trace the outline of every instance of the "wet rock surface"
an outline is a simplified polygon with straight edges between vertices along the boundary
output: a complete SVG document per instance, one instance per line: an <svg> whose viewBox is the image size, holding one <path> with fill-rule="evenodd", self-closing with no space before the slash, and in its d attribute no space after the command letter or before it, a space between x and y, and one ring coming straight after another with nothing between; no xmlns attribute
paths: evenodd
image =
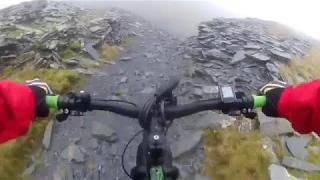
<svg viewBox="0 0 320 180"><path fill-rule="evenodd" d="M98 51L102 44L116 44L122 41L127 34L118 19L118 15L111 12L106 12L103 14L98 15L95 11L68 5L62 2L57 2L36 0L19 4L0 10L0 59L6 60L6 65L11 65L14 67L21 67L27 64L31 64L38 68L71 69L83 63L77 59L80 57L88 59L92 61L96 61L102 58L97 51ZM97 71L95 68L91 71ZM77 73L85 73L79 71Z"/></svg>
<svg viewBox="0 0 320 180"><path fill-rule="evenodd" d="M307 40L290 37L282 38L272 35L267 32L267 22L248 18L246 19L225 19L214 19L211 21L200 23L198 36L189 38L187 42L188 47L186 51L192 58L196 67L199 72L204 72L209 68L211 71L222 74L219 76L215 76L216 80L211 83L221 85L225 84L232 85L237 89L246 92L254 91L263 84L274 79L285 80L278 74L278 64L286 63L293 57L304 57L304 52L312 47ZM235 79L235 77L240 78L242 74L246 76L243 78L251 81L243 81L240 79ZM213 66L203 66L203 63L209 63ZM298 47L301 51L296 50Z"/></svg>
<svg viewBox="0 0 320 180"><path fill-rule="evenodd" d="M168 80L173 77L181 77L182 83L176 91L179 96L179 103L184 103L190 101L189 95L191 95L191 84L187 83L187 79L184 75L186 69L190 66L188 61L183 60L183 54L181 44L182 40L172 36L168 33L161 30L142 19L125 12L121 12L122 16L119 21L138 34L143 34L143 36L136 36L132 45L126 49L122 50L114 63L107 66L103 71L108 73L108 76L101 76L93 75L81 89L93 93L95 98L102 98L126 100L142 105L161 83ZM58 177L59 173L56 172L60 164L69 163L68 168L64 168L73 179L91 179L95 180L100 179L130 179L125 174L121 167L121 154L126 144L133 135L141 130L137 120L124 117L108 112L87 112L84 117L71 117L66 121L62 123L54 123L53 128L53 133L50 150L44 152L44 161L45 167L37 172L33 178L36 179L50 179L53 175ZM201 137L199 137L189 151L183 144L179 146L183 151L197 153L190 153L187 159L194 162L191 167L188 163L177 160L173 161L185 173L185 177L193 178L195 174L199 174L201 170L203 159L203 150L199 149ZM194 115L174 122L167 135L170 145L180 143L175 137L180 137L195 132L191 129L196 125L200 115ZM125 155L124 160L126 169L129 170L134 167L137 147L141 140L139 135L129 146ZM82 138L77 144L70 143L70 138ZM203 87L202 91L207 94L213 88ZM90 164L95 164L98 166L94 169L88 168ZM171 55L181 51L180 55L173 56Z"/></svg>

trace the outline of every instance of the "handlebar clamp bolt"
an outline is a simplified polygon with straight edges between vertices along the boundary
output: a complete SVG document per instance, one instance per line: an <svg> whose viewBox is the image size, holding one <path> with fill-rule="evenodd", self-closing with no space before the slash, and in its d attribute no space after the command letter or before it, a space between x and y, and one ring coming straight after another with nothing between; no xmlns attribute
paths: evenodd
<svg viewBox="0 0 320 180"><path fill-rule="evenodd" d="M154 135L153 139L154 137L154 140L159 140L160 136L159 138L159 135Z"/></svg>

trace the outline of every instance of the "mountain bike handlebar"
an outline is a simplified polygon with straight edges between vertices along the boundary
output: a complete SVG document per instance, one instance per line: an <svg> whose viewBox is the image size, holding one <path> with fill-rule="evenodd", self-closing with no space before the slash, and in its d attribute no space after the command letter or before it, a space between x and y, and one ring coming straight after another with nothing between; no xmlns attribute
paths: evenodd
<svg viewBox="0 0 320 180"><path fill-rule="evenodd" d="M136 165L131 171L131 175L126 171L123 165L122 166L127 175L134 180L142 179L155 180L163 180L168 179L173 180L177 179L179 175L179 171L172 163L172 154L166 143L165 136L166 130L171 124L174 119L179 118L203 111L210 110L222 110L223 113L228 113L231 115L236 115L243 114L250 118L255 117L255 113L251 113L252 109L265 106L266 100L266 96L244 96L244 93L234 93L231 87L227 86L220 88L220 98L211 99L180 105L177 104L177 98L172 95L172 91L178 84L179 80L171 80L166 84L161 86L151 98L145 103L143 107L139 107L130 102L118 100L108 100L91 98L91 94L82 92L78 93L71 93L61 96L46 96L46 103L48 107L60 110L60 112L56 117L59 122L66 120L69 115L80 116L86 111L99 110L108 111L132 118L138 119L140 125L143 129L144 134L143 139L138 148ZM119 104L119 102L125 102L132 105L123 104ZM122 165L124 154L126 149L125 147L122 157ZM132 138L127 145L131 142Z"/></svg>
<svg viewBox="0 0 320 180"><path fill-rule="evenodd" d="M108 111L125 116L132 118L138 118L142 108L138 107L124 104L119 104L119 102L110 101L101 99L91 99L89 94L83 93L84 99L67 96L47 96L46 101L47 105L51 108L58 109L65 109L78 111L83 112L95 110L99 110ZM225 103L220 99L214 99L195 102L187 104L168 107L164 107L164 113L167 118L173 119L182 117L190 115L199 112L207 110L235 110L252 109L261 107L265 105L266 100L265 96L257 96L253 95L250 97L242 98L238 98L233 102L229 103Z"/></svg>

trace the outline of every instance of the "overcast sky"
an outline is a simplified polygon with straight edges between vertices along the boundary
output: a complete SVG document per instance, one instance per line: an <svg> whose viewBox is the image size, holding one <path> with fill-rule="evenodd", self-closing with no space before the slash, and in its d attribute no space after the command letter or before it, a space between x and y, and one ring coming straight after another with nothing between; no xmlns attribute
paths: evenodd
<svg viewBox="0 0 320 180"><path fill-rule="evenodd" d="M209 0L213 3L226 10L239 15L240 16L246 16L259 18L269 20L277 21L295 28L307 34L316 38L320 39L320 4L319 0ZM4 1L0 0L0 8L6 7L10 5L19 3L24 1L22 0L16 0Z"/></svg>

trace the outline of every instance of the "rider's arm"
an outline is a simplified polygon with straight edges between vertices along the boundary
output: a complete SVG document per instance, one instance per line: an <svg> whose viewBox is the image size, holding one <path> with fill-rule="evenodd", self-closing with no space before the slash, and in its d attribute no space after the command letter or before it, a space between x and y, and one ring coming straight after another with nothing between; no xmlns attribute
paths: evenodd
<svg viewBox="0 0 320 180"><path fill-rule="evenodd" d="M35 117L35 97L32 91L28 86L19 84L9 81L1 81L0 84L0 143L10 140L22 135L26 134L31 123Z"/></svg>
<svg viewBox="0 0 320 180"><path fill-rule="evenodd" d="M306 83L299 84L298 86L292 86L286 87L281 95L280 99L277 105L278 115L287 119L292 123L292 127L298 132L304 134L309 133L313 131L320 135L320 80L315 80L310 82Z"/></svg>

